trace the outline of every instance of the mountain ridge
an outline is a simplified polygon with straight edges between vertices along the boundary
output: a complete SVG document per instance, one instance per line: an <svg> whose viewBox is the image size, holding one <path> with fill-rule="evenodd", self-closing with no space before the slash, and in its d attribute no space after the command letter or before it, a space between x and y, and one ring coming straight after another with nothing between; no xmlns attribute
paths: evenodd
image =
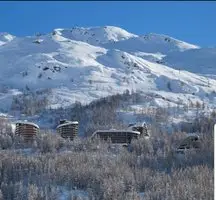
<svg viewBox="0 0 216 200"><path fill-rule="evenodd" d="M161 96L161 100L154 103L155 106L164 106L170 103L174 105L181 104L183 105L188 103L189 99L193 101L205 102L212 106L215 104L216 100L214 92L216 87L216 81L213 76L209 78L202 73L193 73L193 69L196 63L193 59L196 55L191 56L182 63L182 55L186 56L192 52L205 52L207 63L204 59L203 69L213 66L213 62L215 59L214 48L211 50L187 43L165 35L152 33L142 36L130 33L118 27L110 26L104 27L90 27L88 28L78 27L71 29L54 29L53 33L45 34L38 34L34 36L20 37L14 37L10 40L0 47L0 84L1 88L8 87L8 93L1 92L0 97L0 103L4 108L3 101L11 99L14 95L19 94L23 89L28 88L29 90L52 89L52 95L49 94L49 106L53 108L68 106L77 101L84 103L88 103L93 100L113 94L122 93L127 90L141 92L144 94L153 94ZM216 75L216 69L212 68L211 74ZM194 66L186 64L192 61L195 63ZM179 63L184 66L179 68Z"/></svg>

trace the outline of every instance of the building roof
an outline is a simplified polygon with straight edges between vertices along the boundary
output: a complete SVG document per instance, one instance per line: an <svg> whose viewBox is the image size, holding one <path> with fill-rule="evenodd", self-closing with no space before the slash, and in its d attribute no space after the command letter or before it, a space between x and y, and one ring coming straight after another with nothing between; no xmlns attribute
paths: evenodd
<svg viewBox="0 0 216 200"><path fill-rule="evenodd" d="M78 124L76 125L80 124L76 121L68 121L64 123L57 126L57 128L58 128L69 125L73 125Z"/></svg>
<svg viewBox="0 0 216 200"><path fill-rule="evenodd" d="M188 132L187 137L195 137L199 138L199 135L195 133L189 133Z"/></svg>
<svg viewBox="0 0 216 200"><path fill-rule="evenodd" d="M139 135L140 135L140 132L136 131L126 130L121 130L112 129L108 130L98 130L93 133L91 137L92 137L99 132L108 133L106 132L110 133L114 133L125 132L125 133L128 132L133 133Z"/></svg>
<svg viewBox="0 0 216 200"><path fill-rule="evenodd" d="M141 122L131 123L129 124L128 129L132 129L134 127L147 127L147 123L144 121L145 122Z"/></svg>
<svg viewBox="0 0 216 200"><path fill-rule="evenodd" d="M21 124L31 125L34 126L39 129L39 126L36 124L31 122L25 121L20 121L22 120L16 122L17 125L18 123Z"/></svg>

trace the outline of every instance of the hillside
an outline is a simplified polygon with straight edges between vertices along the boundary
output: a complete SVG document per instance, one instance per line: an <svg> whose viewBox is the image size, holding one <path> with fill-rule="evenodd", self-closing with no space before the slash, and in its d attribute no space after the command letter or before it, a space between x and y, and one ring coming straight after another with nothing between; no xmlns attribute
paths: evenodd
<svg viewBox="0 0 216 200"><path fill-rule="evenodd" d="M215 74L216 69L215 65L216 61L216 48L202 48L200 49L192 49L184 52L178 53L174 53L176 52L171 53L164 58L164 62L176 69L184 70L203 75L208 76L215 78Z"/></svg>
<svg viewBox="0 0 216 200"><path fill-rule="evenodd" d="M167 36L153 33L142 36L130 33L118 27L107 26L105 27L91 27L87 28L77 27L70 29L56 29L51 33L25 37L16 37L5 33L0 34L0 40L1 44L0 49L0 111L6 113L10 111L12 102L14 97L21 94L26 91L35 92L49 89L48 94L44 93L48 102L46 108L52 108L67 107L78 101L84 104L88 103L99 98L118 93L124 93L126 90L132 92L138 92L144 95L155 97L149 102L143 102L141 106L153 106L157 107L187 105L191 102L205 103L211 109L215 108L216 96L216 80L213 79L216 74L216 69L214 65L216 57L214 48L204 48Z"/></svg>

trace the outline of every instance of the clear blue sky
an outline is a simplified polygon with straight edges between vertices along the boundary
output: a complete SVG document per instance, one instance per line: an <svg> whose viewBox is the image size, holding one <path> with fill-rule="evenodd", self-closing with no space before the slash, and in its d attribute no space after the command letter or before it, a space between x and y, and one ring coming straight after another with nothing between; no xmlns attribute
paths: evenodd
<svg viewBox="0 0 216 200"><path fill-rule="evenodd" d="M143 35L151 32L165 34L187 42L204 46L216 46L216 2L153 2L106 2L83 2L72 2L74 1L56 2L40 2L0 2L0 32L8 32L15 35L20 36L32 35L38 32L46 33L50 32L55 28L70 28L74 26L102 26L109 25L118 26L123 28L130 32Z"/></svg>

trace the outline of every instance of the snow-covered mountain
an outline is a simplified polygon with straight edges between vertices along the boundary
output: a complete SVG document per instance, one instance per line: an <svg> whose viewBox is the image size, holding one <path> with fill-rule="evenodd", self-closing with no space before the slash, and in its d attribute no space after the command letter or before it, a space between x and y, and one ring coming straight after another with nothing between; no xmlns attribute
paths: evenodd
<svg viewBox="0 0 216 200"><path fill-rule="evenodd" d="M0 46L6 44L6 43L11 41L16 37L12 35L7 33L1 33L0 31Z"/></svg>
<svg viewBox="0 0 216 200"><path fill-rule="evenodd" d="M49 106L54 108L67 106L77 101L84 103L88 103L94 100L108 95L125 92L126 90L141 92L146 95L155 95L154 101L146 103L157 106L187 104L191 101L197 102L205 102L211 106L216 105L216 82L213 75L216 75L216 69L214 65L216 58L216 48L204 48L178 40L168 36L157 34L148 34L143 36L139 36L128 32L120 28L111 26L99 27L81 28L77 27L70 29L56 29L50 34L22 37L16 37L9 34L0 34L0 109L9 109L12 97L20 93L27 88L32 91L43 89L51 88L52 92L49 95ZM205 68L212 75L210 78L206 76Z"/></svg>
<svg viewBox="0 0 216 200"><path fill-rule="evenodd" d="M74 40L85 42L86 42L93 45L99 45L103 44L116 42L126 40L130 38L134 38L138 37L137 35L130 33L123 29L118 27L110 26L106 26L104 27L91 27L87 28L79 27L75 27L71 29L56 29L53 31L53 35L57 34L69 39Z"/></svg>

